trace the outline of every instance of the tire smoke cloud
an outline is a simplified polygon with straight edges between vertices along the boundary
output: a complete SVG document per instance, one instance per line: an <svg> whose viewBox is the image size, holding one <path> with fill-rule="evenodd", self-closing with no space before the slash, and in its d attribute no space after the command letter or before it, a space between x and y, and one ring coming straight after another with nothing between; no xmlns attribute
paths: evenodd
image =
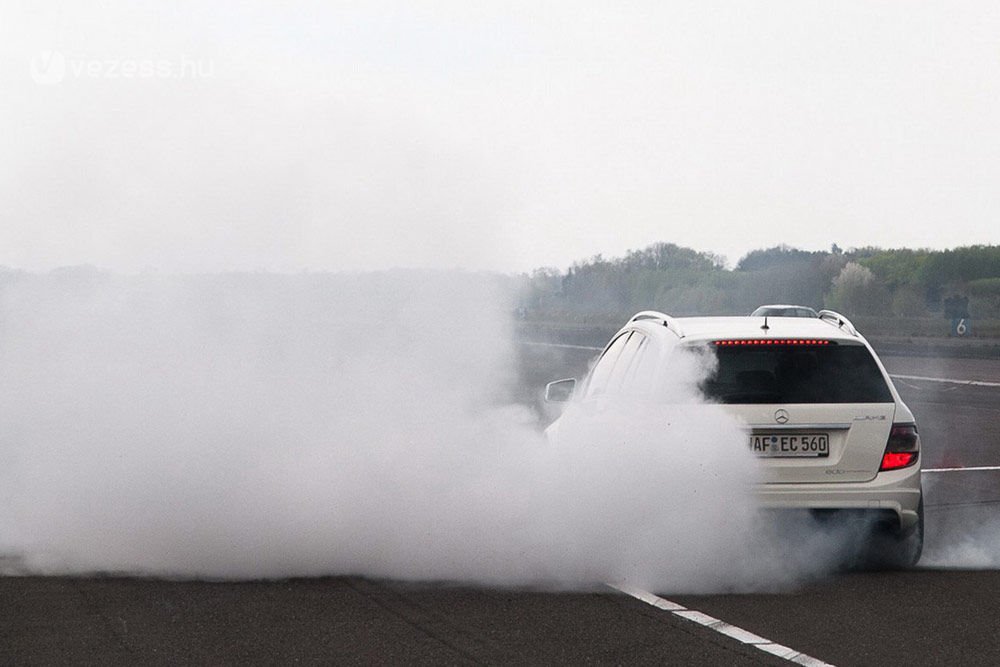
<svg viewBox="0 0 1000 667"><path fill-rule="evenodd" d="M11 570L36 573L137 573L186 578L247 578L345 574L419 580L472 581L491 584L584 588L619 580L663 590L703 592L780 586L816 568L816 558L777 559L749 492L756 474L741 425L691 393L658 411L622 412L582 427L568 423L557 443L546 441L530 408L512 401L517 365L505 279L487 274L405 271L365 274L123 276L73 268L44 275L8 274L0 291L0 554Z"/></svg>

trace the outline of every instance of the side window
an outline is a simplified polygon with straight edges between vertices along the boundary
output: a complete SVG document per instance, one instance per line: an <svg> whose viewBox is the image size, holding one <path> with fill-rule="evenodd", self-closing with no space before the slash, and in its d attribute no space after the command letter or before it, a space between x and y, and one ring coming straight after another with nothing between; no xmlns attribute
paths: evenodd
<svg viewBox="0 0 1000 667"><path fill-rule="evenodd" d="M617 361L631 334L627 332L621 335L613 341L592 370L584 398L592 398L606 392Z"/></svg>
<svg viewBox="0 0 1000 667"><path fill-rule="evenodd" d="M622 390L627 393L645 395L651 390L651 384L656 370L654 366L655 360L654 345L650 339L644 336L629 366L623 382Z"/></svg>
<svg viewBox="0 0 1000 667"><path fill-rule="evenodd" d="M624 347L612 371L608 386L608 392L614 393L620 392L628 382L628 378L634 371L638 358L646 339L644 335L636 331L631 334Z"/></svg>

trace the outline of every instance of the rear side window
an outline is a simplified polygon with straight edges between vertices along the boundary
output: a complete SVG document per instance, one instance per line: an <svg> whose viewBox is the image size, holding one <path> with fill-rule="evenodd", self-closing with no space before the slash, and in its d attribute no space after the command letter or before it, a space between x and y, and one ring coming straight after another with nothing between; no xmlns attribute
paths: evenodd
<svg viewBox="0 0 1000 667"><path fill-rule="evenodd" d="M891 393L873 357L865 346L832 344L821 346L783 345L720 347L715 349L718 361L717 370L701 386L707 399L730 404L804 403L880 403L893 401Z"/></svg>
<svg viewBox="0 0 1000 667"><path fill-rule="evenodd" d="M637 332L632 332L615 364L608 384L607 391L612 392L617 392L621 390L626 382L629 374L632 370L638 361L638 355L645 341L645 336Z"/></svg>
<svg viewBox="0 0 1000 667"><path fill-rule="evenodd" d="M585 398L591 398L607 391L612 372L624 347L631 334L626 332L613 341L592 370L586 392Z"/></svg>

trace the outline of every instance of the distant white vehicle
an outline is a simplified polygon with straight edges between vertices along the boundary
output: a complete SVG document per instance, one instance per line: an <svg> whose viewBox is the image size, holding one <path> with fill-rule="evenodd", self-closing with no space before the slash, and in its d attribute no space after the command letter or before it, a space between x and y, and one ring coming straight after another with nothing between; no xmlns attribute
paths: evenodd
<svg viewBox="0 0 1000 667"><path fill-rule="evenodd" d="M751 313L751 317L762 317L766 316L773 317L802 317L815 318L819 316L817 312L812 308L806 306L783 304L772 304L760 306Z"/></svg>
<svg viewBox="0 0 1000 667"><path fill-rule="evenodd" d="M609 396L628 401L656 400L656 388L671 381L670 352L679 346L713 351L718 361L717 368L701 387L708 401L719 403L749 426L745 445L759 458L764 481L756 489L763 507L807 509L819 519L861 519L871 528L867 561L880 566L909 567L919 560L923 542L923 508L919 435L913 414L902 401L887 372L869 344L841 314L824 310L815 317L727 317L675 318L653 311L637 313L611 340L579 389L575 379L555 381L546 387L546 401L572 401L571 407L549 428L552 435L572 410L583 414L599 412Z"/></svg>

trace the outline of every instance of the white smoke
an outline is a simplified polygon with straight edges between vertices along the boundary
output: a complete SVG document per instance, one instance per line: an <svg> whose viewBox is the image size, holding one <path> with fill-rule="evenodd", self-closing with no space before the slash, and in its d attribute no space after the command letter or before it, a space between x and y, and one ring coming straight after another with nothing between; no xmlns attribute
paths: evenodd
<svg viewBox="0 0 1000 667"><path fill-rule="evenodd" d="M992 516L982 516L986 513L969 512L966 516L933 517L929 522L935 538L925 551L921 562L921 566L944 568L969 569L1000 569L1000 523Z"/></svg>
<svg viewBox="0 0 1000 667"><path fill-rule="evenodd" d="M625 581L664 590L704 591L756 588L789 582L788 567L760 528L750 488L756 474L742 427L717 407L698 403L694 392L702 363L678 363L676 380L689 391L656 409L610 411L596 420L565 420L556 441L546 442L530 409L509 402L516 368L506 289L500 277L454 273L398 272L357 275L116 276L74 269L42 276L7 274L0 304L0 555L26 572L138 572L165 576L235 578L338 574L505 584L586 587L609 581Z"/></svg>
<svg viewBox="0 0 1000 667"><path fill-rule="evenodd" d="M928 540L921 563L926 567L966 569L1000 569L1000 520L996 518L995 474L991 472L972 471L963 473L944 473L958 477L944 481L939 474L924 474L925 497L930 502L925 506Z"/></svg>

